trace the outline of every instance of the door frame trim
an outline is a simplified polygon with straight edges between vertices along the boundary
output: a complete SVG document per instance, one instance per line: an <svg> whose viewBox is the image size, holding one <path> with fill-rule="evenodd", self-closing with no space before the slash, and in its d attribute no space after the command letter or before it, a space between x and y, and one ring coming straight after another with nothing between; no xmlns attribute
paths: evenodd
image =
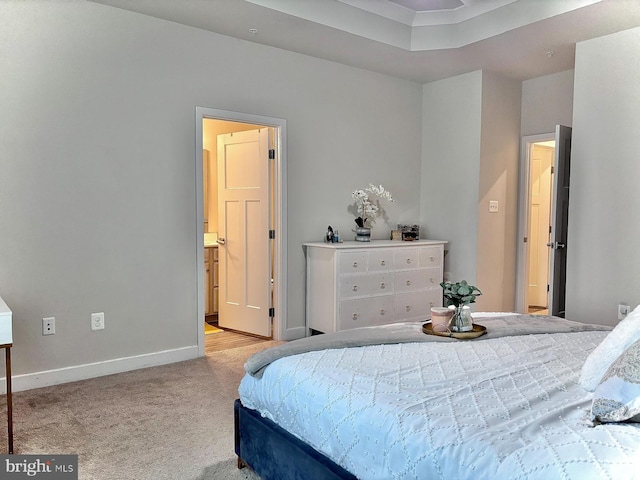
<svg viewBox="0 0 640 480"><path fill-rule="evenodd" d="M524 242L524 238L528 236L529 226L529 210L530 204L529 197L530 167L531 148L533 144L548 141L555 140L555 132L542 134L525 136L521 136L520 168L518 208L517 264L516 283L516 312L523 313L527 313L528 309L528 263L529 247L528 242Z"/></svg>
<svg viewBox="0 0 640 480"><path fill-rule="evenodd" d="M196 106L195 111L196 122L195 137L196 225L195 233L197 302L196 316L198 355L204 356L204 264L204 203L203 180L203 118L261 125L275 128L275 147L276 151L274 181L274 228L276 232L273 267L274 275L274 301L275 315L273 319L272 332L273 340L280 340L285 337L287 298L286 280L287 266L287 221L286 214L287 196L286 187L287 183L286 172L286 120L278 118Z"/></svg>

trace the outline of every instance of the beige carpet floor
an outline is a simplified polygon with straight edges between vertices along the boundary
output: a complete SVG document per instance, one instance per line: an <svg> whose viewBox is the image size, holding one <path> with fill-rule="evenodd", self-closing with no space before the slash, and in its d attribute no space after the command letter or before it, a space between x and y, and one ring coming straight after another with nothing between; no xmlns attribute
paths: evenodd
<svg viewBox="0 0 640 480"><path fill-rule="evenodd" d="M79 454L79 480L209 480L258 479L249 469L237 470L233 439L233 400L238 397L237 388L244 373L243 364L250 354L279 342L266 342L261 344L221 351L204 358L22 392L14 393L14 449L16 454ZM2 395L0 407L0 425L6 425L6 399ZM0 430L0 453L6 453L6 428Z"/></svg>

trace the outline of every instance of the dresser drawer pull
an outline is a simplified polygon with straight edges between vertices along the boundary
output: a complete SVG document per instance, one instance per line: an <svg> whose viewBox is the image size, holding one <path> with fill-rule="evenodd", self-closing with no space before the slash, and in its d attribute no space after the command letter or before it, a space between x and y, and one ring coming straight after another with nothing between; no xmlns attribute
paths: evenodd
<svg viewBox="0 0 640 480"><path fill-rule="evenodd" d="M381 260L380 264L381 266L385 266L386 262L385 264L385 260Z"/></svg>
<svg viewBox="0 0 640 480"><path fill-rule="evenodd" d="M406 285L409 286L411 285L411 281L410 280L406 280Z"/></svg>
<svg viewBox="0 0 640 480"><path fill-rule="evenodd" d="M385 289L386 287L385 283L383 282L381 282L380 287L380 289Z"/></svg>
<svg viewBox="0 0 640 480"><path fill-rule="evenodd" d="M357 285L353 285L352 290L353 292L357 292L358 291L358 287Z"/></svg>
<svg viewBox="0 0 640 480"><path fill-rule="evenodd" d="M353 262L353 268L357 268L358 266L358 262Z"/></svg>
<svg viewBox="0 0 640 480"><path fill-rule="evenodd" d="M405 311L408 312L411 310L411 306L410 305L406 305L408 306L405 306Z"/></svg>
<svg viewBox="0 0 640 480"><path fill-rule="evenodd" d="M383 316L385 315L385 310L383 309L380 310L380 315Z"/></svg>
<svg viewBox="0 0 640 480"><path fill-rule="evenodd" d="M434 306L434 302L429 302L429 306L432 307Z"/></svg>
<svg viewBox="0 0 640 480"><path fill-rule="evenodd" d="M433 277L430 277L430 283L435 283L435 281Z"/></svg>
<svg viewBox="0 0 640 480"><path fill-rule="evenodd" d="M411 259L409 258L407 258L406 261L407 264L411 264Z"/></svg>
<svg viewBox="0 0 640 480"><path fill-rule="evenodd" d="M358 319L359 315L356 313L355 312L352 316L352 320L354 320L354 321Z"/></svg>
<svg viewBox="0 0 640 480"><path fill-rule="evenodd" d="M430 261L433 262L435 261L435 258L432 256L430 256Z"/></svg>

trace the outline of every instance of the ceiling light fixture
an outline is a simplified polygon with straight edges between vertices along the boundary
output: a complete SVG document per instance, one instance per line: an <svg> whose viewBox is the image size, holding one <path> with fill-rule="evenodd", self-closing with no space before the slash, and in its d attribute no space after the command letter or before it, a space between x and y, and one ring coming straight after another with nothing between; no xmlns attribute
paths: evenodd
<svg viewBox="0 0 640 480"><path fill-rule="evenodd" d="M256 35L257 33L257 29L255 28L250 28L249 31L252 35Z"/></svg>

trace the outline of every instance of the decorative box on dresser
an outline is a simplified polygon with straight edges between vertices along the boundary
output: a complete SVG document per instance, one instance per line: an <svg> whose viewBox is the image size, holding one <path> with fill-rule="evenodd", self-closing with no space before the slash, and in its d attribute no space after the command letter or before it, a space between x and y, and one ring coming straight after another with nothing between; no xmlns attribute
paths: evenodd
<svg viewBox="0 0 640 480"><path fill-rule="evenodd" d="M368 242L356 242L332 243L314 242L305 244L307 264L306 307L307 327L314 331L327 333L360 327L405 321L417 321L430 319L430 307L442 305L442 289L444 249L446 241L420 240L409 242L379 240Z"/></svg>

